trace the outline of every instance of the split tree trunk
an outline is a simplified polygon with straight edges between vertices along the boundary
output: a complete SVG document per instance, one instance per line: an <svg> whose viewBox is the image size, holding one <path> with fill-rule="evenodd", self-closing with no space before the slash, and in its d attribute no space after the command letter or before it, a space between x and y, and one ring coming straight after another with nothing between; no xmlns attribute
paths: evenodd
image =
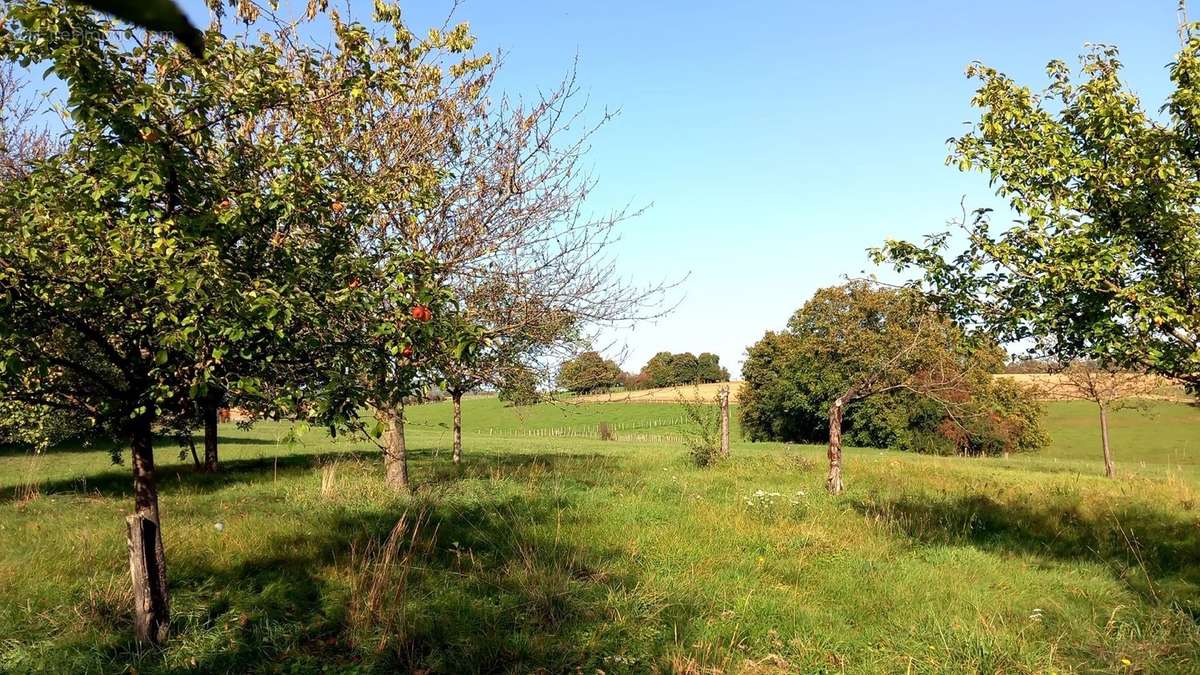
<svg viewBox="0 0 1200 675"><path fill-rule="evenodd" d="M220 404L220 398L215 396L205 397L202 403L202 411L204 427L204 472L215 472L219 470L218 444L218 415Z"/></svg>
<svg viewBox="0 0 1200 675"><path fill-rule="evenodd" d="M455 391L451 393L453 405L453 463L458 466L461 462L462 456L462 427L461 414L462 392Z"/></svg>
<svg viewBox="0 0 1200 675"><path fill-rule="evenodd" d="M1102 439L1103 454L1106 478L1115 478L1115 466L1112 457L1109 440L1107 417L1107 407L1104 405L1100 405L1100 423Z"/></svg>
<svg viewBox="0 0 1200 675"><path fill-rule="evenodd" d="M842 398L838 398L832 404L829 413L829 445L828 449L829 473L827 480L827 488L830 493L836 495L842 493L844 488L841 475L842 463L842 442L841 437L844 408L844 402Z"/></svg>
<svg viewBox="0 0 1200 675"><path fill-rule="evenodd" d="M400 404L386 412L388 423L388 436L385 453L386 482L394 489L398 491L410 491L405 433L404 406Z"/></svg>
<svg viewBox="0 0 1200 675"><path fill-rule="evenodd" d="M145 415L134 421L131 436L131 459L134 483L135 513L127 518L127 537L134 598L134 623L137 640L160 645L166 639L169 625L169 599L164 546L162 541L153 454L151 420Z"/></svg>
<svg viewBox="0 0 1200 675"><path fill-rule="evenodd" d="M720 411L720 452L722 457L728 458L730 454L729 400L730 398L730 391L727 386L720 389L718 396Z"/></svg>

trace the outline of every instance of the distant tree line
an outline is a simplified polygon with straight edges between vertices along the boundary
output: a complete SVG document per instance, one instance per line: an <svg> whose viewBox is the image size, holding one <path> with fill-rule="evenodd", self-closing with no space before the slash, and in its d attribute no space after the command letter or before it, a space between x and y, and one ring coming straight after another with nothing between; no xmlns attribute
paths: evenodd
<svg viewBox="0 0 1200 675"><path fill-rule="evenodd" d="M612 389L620 384L622 372L620 368L614 361L605 359L597 351L587 351L563 363L559 371L557 381L559 388L575 393L584 394Z"/></svg>
<svg viewBox="0 0 1200 675"><path fill-rule="evenodd" d="M730 372L720 364L718 355L706 352L698 356L690 352L674 353L663 351L653 356L637 374L622 372L620 366L613 361L605 359L596 351L588 351L563 363L556 382L560 388L575 393L589 393L622 387L628 390L632 390L729 381Z"/></svg>
<svg viewBox="0 0 1200 675"><path fill-rule="evenodd" d="M716 354L706 352L696 356L690 352L676 353L663 351L654 355L646 364L638 374L626 378L626 388L637 389L667 387L699 383L707 383L729 381L730 377L729 371L720 365L719 358Z"/></svg>

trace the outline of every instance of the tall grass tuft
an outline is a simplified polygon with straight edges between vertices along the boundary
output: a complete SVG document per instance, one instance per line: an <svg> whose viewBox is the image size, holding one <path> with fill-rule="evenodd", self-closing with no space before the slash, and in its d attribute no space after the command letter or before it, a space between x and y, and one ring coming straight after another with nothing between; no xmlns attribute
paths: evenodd
<svg viewBox="0 0 1200 675"><path fill-rule="evenodd" d="M32 501L41 496L40 485L37 477L39 473L39 469L38 460L41 455L31 454L23 476L20 482L16 487L14 494L15 500L17 504L24 504Z"/></svg>
<svg viewBox="0 0 1200 675"><path fill-rule="evenodd" d="M599 439L603 441L614 441L616 437L615 433L609 423L605 422L600 422L597 427Z"/></svg>
<svg viewBox="0 0 1200 675"><path fill-rule="evenodd" d="M722 459L720 444L720 419L719 398L704 402L700 395L699 387L697 384L693 398L685 398L680 390L677 395L678 402L682 408L687 422L683 427L685 444L688 448L693 461L697 466L704 467L714 465Z"/></svg>
<svg viewBox="0 0 1200 675"><path fill-rule="evenodd" d="M351 577L347 627L350 639L353 644L379 652L396 651L405 644L410 622L410 605L407 598L414 557L431 553L436 537L436 529L429 539L423 542L419 538L427 517L423 511L410 521L407 512L402 515L383 541L373 540L360 548L357 544L352 548L349 563Z"/></svg>
<svg viewBox="0 0 1200 675"><path fill-rule="evenodd" d="M336 497L337 491L337 462L335 461L322 465L321 470L321 476L320 493L323 499L332 499Z"/></svg>

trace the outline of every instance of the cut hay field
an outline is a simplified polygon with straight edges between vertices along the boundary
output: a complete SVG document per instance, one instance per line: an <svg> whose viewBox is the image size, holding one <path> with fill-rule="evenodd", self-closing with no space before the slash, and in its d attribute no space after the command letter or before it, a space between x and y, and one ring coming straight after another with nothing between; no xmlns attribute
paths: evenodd
<svg viewBox="0 0 1200 675"><path fill-rule="evenodd" d="M575 397L573 401L583 403L620 402L677 403L681 400L695 402L712 402L722 386L730 386L732 402L737 403L744 382L736 381L728 383L711 383L639 390L625 390ZM1033 390L1040 400L1062 400L1069 398L1062 393L1064 376L1057 374L1000 374L995 377L1009 380ZM1154 376L1145 376L1137 385L1138 392L1135 398L1184 402L1195 400L1181 386Z"/></svg>
<svg viewBox="0 0 1200 675"><path fill-rule="evenodd" d="M1183 387L1164 378L1151 375L1144 375L1129 383L1132 398L1188 402L1195 400ZM1033 390L1040 400L1063 400L1071 398L1063 391L1071 389L1065 385L1070 381L1064 374L1000 374L995 377L1009 380Z"/></svg>
<svg viewBox="0 0 1200 675"><path fill-rule="evenodd" d="M736 404L743 382L727 382L725 383L710 383L638 390L626 390L580 396L573 399L582 403L623 402L677 403L681 400L693 402L713 402L721 387L730 386L731 401Z"/></svg>
<svg viewBox="0 0 1200 675"><path fill-rule="evenodd" d="M1054 445L1038 456L986 460L930 457L870 449L847 451L847 494L834 498L823 493L823 448L735 442L732 461L711 469L693 468L680 444L514 434L515 430L668 419L671 405L623 403L537 406L518 414L490 398L465 401L466 459L461 469L450 465L447 403L410 409L415 496L392 495L383 487L378 455L364 443L309 430L291 443L286 425L222 426L224 474L196 475L165 441L159 450L163 519L172 591L173 636L164 651L140 649L130 639L128 575L122 518L132 500L127 468L110 466L104 451L64 448L36 458L0 453L0 672L277 673L966 673L1200 673L1200 409L1167 402L1114 414L1113 432L1120 479L1103 480L1090 408L1075 403L1047 403Z"/></svg>

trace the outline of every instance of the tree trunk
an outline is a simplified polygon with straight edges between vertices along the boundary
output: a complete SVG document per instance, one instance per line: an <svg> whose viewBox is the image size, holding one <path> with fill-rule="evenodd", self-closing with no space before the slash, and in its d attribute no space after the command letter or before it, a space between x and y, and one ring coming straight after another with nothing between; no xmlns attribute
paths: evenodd
<svg viewBox="0 0 1200 675"><path fill-rule="evenodd" d="M1107 417L1107 407L1104 405L1100 405L1100 422L1105 470L1106 477L1111 478L1115 478L1115 466L1112 458L1109 441Z"/></svg>
<svg viewBox="0 0 1200 675"><path fill-rule="evenodd" d="M462 393L458 391L451 392L453 405L453 463L458 466L461 462L462 456L462 430L461 413Z"/></svg>
<svg viewBox="0 0 1200 675"><path fill-rule="evenodd" d="M220 406L220 397L214 396L208 396L201 402L204 427L204 472L215 472L219 470L218 451L218 413Z"/></svg>
<svg viewBox="0 0 1200 675"><path fill-rule="evenodd" d="M131 459L134 483L135 513L127 518L127 538L134 598L134 623L137 640L159 645L167 638L169 619L169 600L164 549L162 540L154 466L151 421L147 414L134 421L131 436Z"/></svg>
<svg viewBox="0 0 1200 675"><path fill-rule="evenodd" d="M404 407L401 403L387 412L388 426L388 437L385 452L386 481L394 489L398 491L410 491L410 485L408 472L406 443L404 425Z"/></svg>
<svg viewBox="0 0 1200 675"><path fill-rule="evenodd" d="M202 463L198 456L195 444L189 429L189 431L186 438L191 455L193 459L196 470L199 471L203 469Z"/></svg>
<svg viewBox="0 0 1200 675"><path fill-rule="evenodd" d="M838 398L832 404L829 413L829 445L828 449L829 471L827 482L827 490L834 495L841 494L844 488L841 476L842 460L842 442L841 437L844 407L843 398Z"/></svg>
<svg viewBox="0 0 1200 675"><path fill-rule="evenodd" d="M718 396L720 411L720 450L721 456L726 458L730 456L729 404L730 392L727 386L720 389Z"/></svg>

